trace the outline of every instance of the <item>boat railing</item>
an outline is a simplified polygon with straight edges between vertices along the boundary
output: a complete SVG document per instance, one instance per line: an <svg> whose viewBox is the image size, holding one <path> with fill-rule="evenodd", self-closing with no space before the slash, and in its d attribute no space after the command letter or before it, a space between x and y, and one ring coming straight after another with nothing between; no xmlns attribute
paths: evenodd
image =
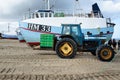
<svg viewBox="0 0 120 80"><path fill-rule="evenodd" d="M111 22L111 18L106 18L107 27L114 27L115 25L116 24Z"/></svg>
<svg viewBox="0 0 120 80"><path fill-rule="evenodd" d="M87 15L88 13L83 12L80 10L55 10L54 13L54 17L89 17ZM57 16L55 15L58 14Z"/></svg>
<svg viewBox="0 0 120 80"><path fill-rule="evenodd" d="M87 13L82 10L74 10L76 11L71 10L67 10L63 9L65 10L55 10L51 12L39 12L35 11L31 12L26 12L23 17L23 20L36 18L40 18L51 17L78 17L91 18L101 18L101 15L98 13L94 14L92 11L89 13Z"/></svg>

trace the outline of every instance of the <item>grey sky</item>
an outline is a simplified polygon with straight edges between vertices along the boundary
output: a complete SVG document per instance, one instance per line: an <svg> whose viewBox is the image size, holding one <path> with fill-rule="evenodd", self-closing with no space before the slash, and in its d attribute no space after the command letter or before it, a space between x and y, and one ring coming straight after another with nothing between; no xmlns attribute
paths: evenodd
<svg viewBox="0 0 120 80"><path fill-rule="evenodd" d="M3 0L5 1L0 1L0 12L1 10L0 17L2 19L17 19L25 12L30 8L33 9L37 9L41 7L40 3L41 5L41 1L39 0Z"/></svg>
<svg viewBox="0 0 120 80"><path fill-rule="evenodd" d="M46 0L1 0L0 3L0 19L17 19L21 17L22 17L23 14L28 11L29 7L31 10L35 10L44 8L44 3L45 3L44 1ZM106 17L110 17L111 16L113 18L117 16L119 16L120 17L119 15L120 11L120 1L118 0L79 0L80 2L80 7L84 9L86 11L90 11L91 9L91 5L96 2L97 2L100 7L101 10ZM68 8L66 9L70 8L69 9L73 8L73 4L75 0L54 0L50 0L52 5L53 3L54 5L54 1L55 1L55 8L61 9L66 8L64 9Z"/></svg>

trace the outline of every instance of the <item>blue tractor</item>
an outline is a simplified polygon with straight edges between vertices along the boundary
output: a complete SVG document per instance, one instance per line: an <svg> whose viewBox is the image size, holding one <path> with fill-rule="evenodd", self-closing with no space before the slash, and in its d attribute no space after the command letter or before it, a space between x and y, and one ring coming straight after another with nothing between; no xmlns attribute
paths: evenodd
<svg viewBox="0 0 120 80"><path fill-rule="evenodd" d="M96 37L98 38L93 37L86 39L84 35L81 30L80 24L63 24L62 27L62 32L60 37L59 38L59 39L55 45L55 50L58 56L62 58L74 58L77 52L77 51L86 52L91 52L92 55L93 53L93 55L98 57L99 60L103 61L107 61L107 62L111 61L114 57L115 56L115 52L112 47L111 47L108 45L104 44L106 40L105 37Z"/></svg>

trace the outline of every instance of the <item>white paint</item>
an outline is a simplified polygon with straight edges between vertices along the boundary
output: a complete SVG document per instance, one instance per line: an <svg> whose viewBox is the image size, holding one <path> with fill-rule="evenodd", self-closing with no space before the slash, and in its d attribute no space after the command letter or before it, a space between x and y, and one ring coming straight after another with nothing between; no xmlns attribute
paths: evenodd
<svg viewBox="0 0 120 80"><path fill-rule="evenodd" d="M54 26L58 26L58 27L62 25L60 24L78 24L82 23L81 26L81 27L85 29L88 28L93 28L106 27L106 19L104 18L86 18L72 17L56 17L58 18L54 17L52 18L41 18L29 19L22 21L24 22L38 24L45 25Z"/></svg>

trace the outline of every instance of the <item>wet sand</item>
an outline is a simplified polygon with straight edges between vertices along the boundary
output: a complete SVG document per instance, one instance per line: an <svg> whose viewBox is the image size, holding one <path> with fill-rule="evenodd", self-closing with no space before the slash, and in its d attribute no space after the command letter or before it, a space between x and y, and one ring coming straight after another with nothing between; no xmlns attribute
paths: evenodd
<svg viewBox="0 0 120 80"><path fill-rule="evenodd" d="M85 53L79 53L79 51L74 59L62 59L58 57L54 51L42 50L34 50L29 47L24 43L18 43L20 42L16 40L12 40L0 39L0 80L120 80L120 52L116 50L119 53L117 54L116 54L114 59L110 62L101 62L101 61L96 58L98 57L93 56L89 53L83 52Z"/></svg>

